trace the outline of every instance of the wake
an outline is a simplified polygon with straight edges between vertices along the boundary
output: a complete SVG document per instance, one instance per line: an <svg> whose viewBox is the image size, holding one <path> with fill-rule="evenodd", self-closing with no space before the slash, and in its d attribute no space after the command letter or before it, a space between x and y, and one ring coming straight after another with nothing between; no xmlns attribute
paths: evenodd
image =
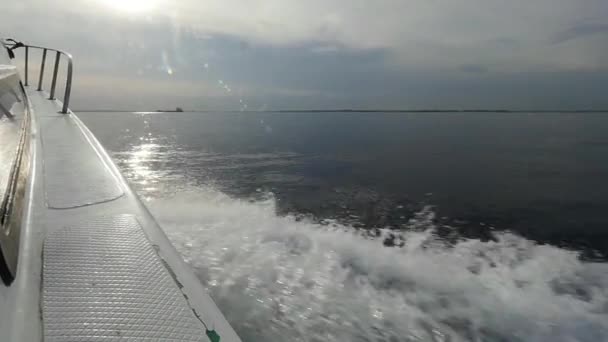
<svg viewBox="0 0 608 342"><path fill-rule="evenodd" d="M159 199L151 199L148 205L184 258L192 265L218 305L244 341L608 341L608 268L606 264L582 262L576 252L547 245L540 245L511 233L495 233L495 241L464 239L448 243L437 236L432 208L425 208L410 221L411 231L404 230L398 237L404 246L397 248L385 248L381 242L391 233L384 230L377 238L336 222L321 224L288 216L276 216L274 197L253 201L235 199L213 189L198 187Z"/></svg>

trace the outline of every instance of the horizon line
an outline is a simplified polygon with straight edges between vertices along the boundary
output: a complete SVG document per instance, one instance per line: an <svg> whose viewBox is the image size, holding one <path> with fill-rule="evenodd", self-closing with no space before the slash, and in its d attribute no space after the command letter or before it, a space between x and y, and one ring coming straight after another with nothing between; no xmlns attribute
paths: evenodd
<svg viewBox="0 0 608 342"><path fill-rule="evenodd" d="M569 110L563 109L545 109L525 110L503 109L289 109L267 110L179 110L136 110L114 109L75 109L74 112L118 112L141 113L166 113L195 112L210 113L214 112L221 113L247 112L252 113L291 113L330 112L379 113L469 113L560 113L607 113L608 109L573 109Z"/></svg>

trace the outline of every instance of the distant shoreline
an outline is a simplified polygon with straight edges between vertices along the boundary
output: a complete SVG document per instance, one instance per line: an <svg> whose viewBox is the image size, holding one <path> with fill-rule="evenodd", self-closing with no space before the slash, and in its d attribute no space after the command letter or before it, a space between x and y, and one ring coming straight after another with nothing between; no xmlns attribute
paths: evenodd
<svg viewBox="0 0 608 342"><path fill-rule="evenodd" d="M178 113L182 112L225 113L239 112L260 113L608 113L608 109L602 110L516 110L494 109L418 109L388 110L374 109L370 110L364 109L314 109L306 110L302 109L286 110L248 110L244 111L232 110L183 110L179 111L173 110L152 110L146 111L142 110L90 109L78 109L73 112L119 112L142 113Z"/></svg>

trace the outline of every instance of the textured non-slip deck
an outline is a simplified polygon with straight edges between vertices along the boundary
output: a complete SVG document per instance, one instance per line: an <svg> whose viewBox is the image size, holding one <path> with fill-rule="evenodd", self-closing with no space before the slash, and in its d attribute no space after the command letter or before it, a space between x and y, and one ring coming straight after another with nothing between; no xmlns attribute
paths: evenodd
<svg viewBox="0 0 608 342"><path fill-rule="evenodd" d="M70 208L104 202L120 197L123 193L117 182L91 145L86 139L82 131L75 121L68 117L61 115L39 118L42 135L44 166L44 183L48 208Z"/></svg>
<svg viewBox="0 0 608 342"><path fill-rule="evenodd" d="M207 341L203 324L198 320L173 277L143 232L137 220L131 214L109 217L101 217L92 221L68 226L50 233L45 240L43 254L42 311L45 341L194 341Z"/></svg>

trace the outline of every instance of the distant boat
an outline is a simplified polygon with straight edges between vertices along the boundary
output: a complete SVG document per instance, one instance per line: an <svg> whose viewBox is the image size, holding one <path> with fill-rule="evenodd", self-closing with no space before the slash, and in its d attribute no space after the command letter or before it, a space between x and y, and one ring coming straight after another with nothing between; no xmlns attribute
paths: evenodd
<svg viewBox="0 0 608 342"><path fill-rule="evenodd" d="M176 109L174 110L155 110L158 112L184 112L184 110L180 107L176 107Z"/></svg>
<svg viewBox="0 0 608 342"><path fill-rule="evenodd" d="M174 248L134 191L129 186L97 139L69 108L72 79L72 56L60 50L29 45L9 39L2 41L0 60L0 228L0 340L5 341L241 341L208 295L196 276ZM35 84L30 84L30 66L36 56L38 76ZM20 74L9 59L23 57L24 73ZM47 59L52 59L52 74L48 80L44 80ZM63 83L63 102L56 99L57 82ZM65 72L58 76L61 63L66 65ZM49 93L44 90L50 81Z"/></svg>

